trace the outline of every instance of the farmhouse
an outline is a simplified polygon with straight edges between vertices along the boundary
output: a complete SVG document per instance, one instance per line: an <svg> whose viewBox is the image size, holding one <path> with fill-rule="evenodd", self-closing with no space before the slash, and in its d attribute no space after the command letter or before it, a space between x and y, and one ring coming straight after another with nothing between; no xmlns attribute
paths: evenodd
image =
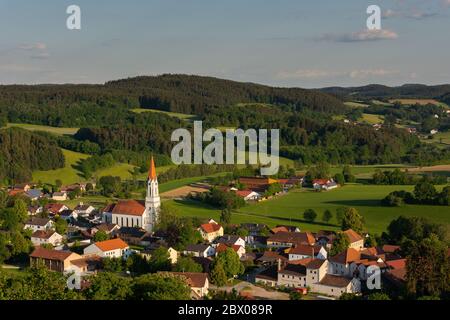
<svg viewBox="0 0 450 320"><path fill-rule="evenodd" d="M364 238L353 230L351 229L349 229L343 232L348 238L350 243L348 248L352 248L358 250L362 250L364 247Z"/></svg>
<svg viewBox="0 0 450 320"><path fill-rule="evenodd" d="M209 284L208 273L179 272L160 272L160 274L171 276L178 276L183 278L191 289L191 298L195 300L201 299L209 294Z"/></svg>
<svg viewBox="0 0 450 320"><path fill-rule="evenodd" d="M297 260L301 260L307 258L327 259L327 252L324 247L320 246L313 246L305 245L299 244L301 245L297 245L294 247L289 249L288 253L289 255L289 261Z"/></svg>
<svg viewBox="0 0 450 320"><path fill-rule="evenodd" d="M82 259L81 255L68 251L61 251L46 249L39 247L37 247L30 256L30 267L39 266L45 266L48 270L64 273L71 269L71 264L76 261Z"/></svg>
<svg viewBox="0 0 450 320"><path fill-rule="evenodd" d="M212 246L203 244L198 244L194 245L188 245L183 253L185 254L183 255L190 255L196 257L201 257L205 258L214 256L215 254L215 250Z"/></svg>
<svg viewBox="0 0 450 320"><path fill-rule="evenodd" d="M206 224L202 224L198 229L201 235L204 240L210 242L210 243L214 241L215 239L224 235L224 232L223 227L213 220L212 219Z"/></svg>
<svg viewBox="0 0 450 320"><path fill-rule="evenodd" d="M48 212L50 215L54 216L59 214L63 211L65 210L69 210L70 209L66 206L62 204L54 203L50 203L44 206L44 210Z"/></svg>
<svg viewBox="0 0 450 320"><path fill-rule="evenodd" d="M258 193L254 191L250 190L239 190L235 192L238 197L242 198L246 201L258 201L260 198L261 200L261 195Z"/></svg>
<svg viewBox="0 0 450 320"><path fill-rule="evenodd" d="M60 191L62 192L54 192L52 195L52 200L57 201L64 201L68 200L68 193L64 191Z"/></svg>
<svg viewBox="0 0 450 320"><path fill-rule="evenodd" d="M317 190L324 190L328 191L334 189L335 189L339 186L338 185L333 179L315 179L317 180L313 180L312 185L313 183L313 188Z"/></svg>
<svg viewBox="0 0 450 320"><path fill-rule="evenodd" d="M246 186L247 189L258 192L264 193L268 188L271 184L274 184L278 182L277 180L265 177L242 177L238 179L240 183Z"/></svg>

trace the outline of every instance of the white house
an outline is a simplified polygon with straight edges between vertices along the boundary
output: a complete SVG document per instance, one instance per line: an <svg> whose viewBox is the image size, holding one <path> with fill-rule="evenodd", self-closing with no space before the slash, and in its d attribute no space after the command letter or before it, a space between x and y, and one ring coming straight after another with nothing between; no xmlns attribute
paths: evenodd
<svg viewBox="0 0 450 320"><path fill-rule="evenodd" d="M202 237L205 241L212 242L219 237L220 237L224 235L224 231L223 227L213 220L212 219L206 224L202 224L198 229Z"/></svg>
<svg viewBox="0 0 450 320"><path fill-rule="evenodd" d="M52 229L54 226L54 222L51 220L47 218L43 218L33 217L32 219L28 220L25 224L24 229L28 229L32 231L33 232L40 230L42 231L46 231Z"/></svg>
<svg viewBox="0 0 450 320"><path fill-rule="evenodd" d="M243 190L239 191L240 190L236 191L236 195L242 198L246 201L256 201L260 199L261 199L261 195L257 192L250 190Z"/></svg>
<svg viewBox="0 0 450 320"><path fill-rule="evenodd" d="M245 248L246 244L246 242L243 238L236 235L224 235L216 240L216 241L218 244L222 243L231 246L236 245L241 246Z"/></svg>
<svg viewBox="0 0 450 320"><path fill-rule="evenodd" d="M327 191L338 188L338 184L332 179L315 179L317 180L313 180L313 188L317 190L325 190Z"/></svg>
<svg viewBox="0 0 450 320"><path fill-rule="evenodd" d="M307 258L315 258L319 259L326 260L328 254L324 247L320 246L319 246L298 245L294 247L289 249L288 253L289 257L289 261L300 260Z"/></svg>
<svg viewBox="0 0 450 320"><path fill-rule="evenodd" d="M214 256L216 251L215 250L212 246L203 244L198 244L196 245L188 245L186 249L183 253L185 254L183 255L191 255L195 257L203 257L205 258Z"/></svg>
<svg viewBox="0 0 450 320"><path fill-rule="evenodd" d="M87 216L94 212L95 210L95 208L94 207L90 205L86 205L81 202L74 208L74 213L75 213L79 216L83 216L81 217Z"/></svg>
<svg viewBox="0 0 450 320"><path fill-rule="evenodd" d="M346 234L349 240L350 244L349 243L349 248L352 248L358 250L363 250L364 248L364 239L361 235L357 233L353 230L351 229L349 229L345 231L342 233Z"/></svg>
<svg viewBox="0 0 450 320"><path fill-rule="evenodd" d="M127 258L131 253L128 244L119 238L114 239L95 243L89 246L84 249L84 256L98 256L102 258L118 258L122 257Z"/></svg>
<svg viewBox="0 0 450 320"><path fill-rule="evenodd" d="M65 220L68 221L76 220L78 218L78 214L76 213L72 210L65 210L60 213L60 217Z"/></svg>
<svg viewBox="0 0 450 320"><path fill-rule="evenodd" d="M350 265L352 262L357 261L361 259L361 252L353 248L350 248L334 256L329 258L330 264L329 269L329 273L336 275L351 276Z"/></svg>
<svg viewBox="0 0 450 320"><path fill-rule="evenodd" d="M34 246L40 246L44 244L51 244L52 246L56 246L62 243L63 239L63 237L56 232L52 231L46 231L38 230L33 233L31 237L31 242L32 242Z"/></svg>
<svg viewBox="0 0 450 320"><path fill-rule="evenodd" d="M52 196L52 200L59 201L66 201L68 198L68 193L64 191L60 192L54 192Z"/></svg>

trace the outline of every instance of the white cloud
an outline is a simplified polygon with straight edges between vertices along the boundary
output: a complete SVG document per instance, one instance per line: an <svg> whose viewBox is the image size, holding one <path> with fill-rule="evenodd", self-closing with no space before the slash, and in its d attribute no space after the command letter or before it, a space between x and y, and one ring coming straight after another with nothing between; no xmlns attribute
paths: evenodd
<svg viewBox="0 0 450 320"><path fill-rule="evenodd" d="M367 30L345 34L326 34L319 39L327 41L344 42L361 42L368 41L389 40L393 40L398 38L398 34L392 30L383 29L381 30Z"/></svg>
<svg viewBox="0 0 450 320"><path fill-rule="evenodd" d="M339 75L342 73L332 71L320 70L310 69L306 70L298 69L300 70L288 71L281 71L277 73L276 77L279 79L306 79L321 78L325 78Z"/></svg>
<svg viewBox="0 0 450 320"><path fill-rule="evenodd" d="M354 70L350 72L349 76L354 79L364 79L374 77L383 77L393 75L399 73L397 71L382 69L369 69L365 70Z"/></svg>

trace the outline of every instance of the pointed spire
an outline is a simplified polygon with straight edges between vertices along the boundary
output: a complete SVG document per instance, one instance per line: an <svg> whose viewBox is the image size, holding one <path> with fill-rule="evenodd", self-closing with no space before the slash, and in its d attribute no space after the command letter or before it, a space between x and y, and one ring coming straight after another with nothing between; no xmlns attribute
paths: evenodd
<svg viewBox="0 0 450 320"><path fill-rule="evenodd" d="M155 165L153 156L152 155L151 162L149 172L148 178L151 180L155 180L157 177Z"/></svg>

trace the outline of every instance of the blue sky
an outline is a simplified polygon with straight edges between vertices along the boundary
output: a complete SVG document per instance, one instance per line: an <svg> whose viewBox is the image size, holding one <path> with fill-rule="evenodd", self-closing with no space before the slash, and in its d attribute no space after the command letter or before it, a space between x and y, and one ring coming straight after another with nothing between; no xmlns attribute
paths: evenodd
<svg viewBox="0 0 450 320"><path fill-rule="evenodd" d="M372 83L395 85L406 83L424 83L429 84L450 83L450 0L309 0L106 0L0 0L0 83L97 83L130 76L169 73L182 73L208 75L240 81L248 81L280 86L311 87L361 85ZM368 34L366 8L372 4L379 5L383 11L382 30L375 34ZM80 5L82 14L81 31L71 31L66 28L66 7L72 4Z"/></svg>

